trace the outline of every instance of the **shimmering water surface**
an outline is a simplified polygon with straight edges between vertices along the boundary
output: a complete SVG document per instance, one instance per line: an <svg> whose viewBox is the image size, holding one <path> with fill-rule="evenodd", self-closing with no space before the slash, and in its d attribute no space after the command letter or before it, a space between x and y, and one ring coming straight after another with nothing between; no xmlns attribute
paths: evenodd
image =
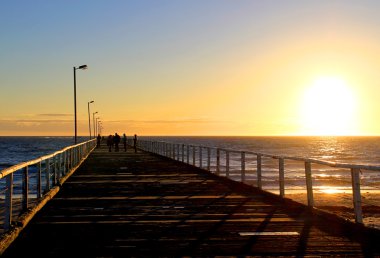
<svg viewBox="0 0 380 258"><path fill-rule="evenodd" d="M146 136L138 138L151 140L221 148L242 151L249 151L275 155L311 158L328 161L356 164L363 164L380 166L380 137L185 137L150 137ZM0 169L25 161L34 159L61 149L74 143L73 137L0 137ZM314 186L323 190L328 186L334 185L336 191L345 191L351 185L349 170L333 168L326 166L313 167ZM303 162L285 161L287 189L304 189L305 183L304 166ZM278 180L278 165L276 160L263 159L263 178L268 189L276 188ZM361 175L363 189L375 191L380 191L380 172L366 172ZM254 156L247 156L247 180L256 181L255 171L256 165ZM239 175L234 173L234 168L238 169L240 165L240 156L231 154L231 176L238 180ZM79 142L89 139L86 137L80 137ZM221 164L226 163L221 156ZM330 187L325 190L330 192Z"/></svg>

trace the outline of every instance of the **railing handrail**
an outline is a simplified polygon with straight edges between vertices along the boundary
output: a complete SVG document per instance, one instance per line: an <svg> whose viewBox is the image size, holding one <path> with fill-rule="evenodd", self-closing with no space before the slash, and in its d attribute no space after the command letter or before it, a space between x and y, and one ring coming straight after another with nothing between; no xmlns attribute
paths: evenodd
<svg viewBox="0 0 380 258"><path fill-rule="evenodd" d="M167 143L178 144L182 145L199 148L207 148L216 150L218 149L221 151L232 153L239 153L243 152L247 154L258 155L264 157L276 159L280 159L298 161L314 163L315 164L326 165L331 167L342 168L358 169L376 171L380 171L380 166L373 165L359 164L348 163L338 162L333 162L324 160L295 156L287 156L277 155L265 153L256 152L241 150L227 149L225 148L211 147L200 145L189 144L181 143L177 143L161 141L155 141L153 142ZM146 141L145 139L140 141Z"/></svg>
<svg viewBox="0 0 380 258"><path fill-rule="evenodd" d="M24 162L18 164L0 171L0 180L4 180L5 186L3 194L4 198L4 208L3 221L2 225L4 232L8 232L12 228L12 224L15 219L13 215L15 212L13 207L17 202L14 200L22 199L18 210L19 215L16 220L21 218L22 221L28 221L34 216L35 212L41 208L46 201L56 194L61 184L73 173L95 148L95 140L93 139L84 142L66 147L51 154L43 156L39 158ZM20 186L20 194L14 195L15 181ZM20 171L20 176L15 180L14 173ZM28 170L32 166L37 167L32 171ZM34 183L30 184L32 178L34 178ZM0 246L0 255L2 250L2 246Z"/></svg>
<svg viewBox="0 0 380 258"><path fill-rule="evenodd" d="M28 161L23 162L1 170L0 175L0 179L4 178L8 175L12 173L25 167L37 164L40 162L53 157L59 154L63 153L68 150L95 140L96 139L92 139L90 140L73 145L68 146L51 154L45 155L35 159Z"/></svg>
<svg viewBox="0 0 380 258"><path fill-rule="evenodd" d="M351 179L352 198L355 216L355 222L359 223L363 223L360 174L364 170L380 171L380 166L357 164L353 164L327 161L311 158L283 156L249 151L243 151L214 147L208 147L199 145L151 140L149 138L140 140L139 147L145 150L183 162L213 172L210 166L211 162L210 150L215 150L213 157L215 161L215 173L219 176L222 172L221 168L224 168L223 173L227 178L231 178L232 170L240 171L240 181L246 183L246 171L247 154L255 155L256 161L256 183L258 188L263 190L262 157L272 158L278 160L278 176L277 180L280 197L285 197L286 184L285 171L285 160L299 161L304 163L305 183L307 194L308 207L314 207L313 186L312 170L311 165L316 164L325 165L330 167L350 169ZM230 164L231 157L230 153L240 154L240 168L234 167ZM207 149L207 167L203 167L203 149ZM221 152L225 152L225 156L224 164L221 164ZM185 145L186 147L186 162L185 159ZM191 155L192 161L190 160Z"/></svg>

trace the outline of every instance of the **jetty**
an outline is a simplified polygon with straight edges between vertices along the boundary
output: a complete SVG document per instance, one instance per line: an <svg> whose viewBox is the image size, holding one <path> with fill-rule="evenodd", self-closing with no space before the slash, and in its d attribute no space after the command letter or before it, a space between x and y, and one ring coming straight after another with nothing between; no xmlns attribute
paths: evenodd
<svg viewBox="0 0 380 258"><path fill-rule="evenodd" d="M16 220L10 203L11 209L6 212L4 226L7 230L3 235L1 245L2 257L208 257L283 256L302 257L306 256L365 257L380 257L380 231L317 210L313 208L234 180L220 176L205 169L209 164L200 164L200 168L182 161L188 159L182 147L170 150L153 143L136 151L128 145L126 153L121 147L119 152L110 152L106 146L95 148L93 140L86 145L81 145L80 149L69 149L59 154L59 158L48 157L29 163L38 167L37 199L44 200L33 206L29 201L35 197L22 195L21 209L26 210L28 215ZM177 160L156 153L161 151L175 155ZM54 177L43 176L44 166L46 171L54 172ZM10 171L5 171L0 177L11 176ZM12 192L5 194L12 199ZM11 179L7 180L7 185L11 186ZM49 158L59 163L48 162ZM22 171L28 175L28 168ZM160 151L146 151L155 149Z"/></svg>

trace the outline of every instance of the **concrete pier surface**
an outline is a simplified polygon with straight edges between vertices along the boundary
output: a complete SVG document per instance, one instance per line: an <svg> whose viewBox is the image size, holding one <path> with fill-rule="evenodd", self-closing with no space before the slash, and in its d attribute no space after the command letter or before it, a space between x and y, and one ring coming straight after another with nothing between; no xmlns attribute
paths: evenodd
<svg viewBox="0 0 380 258"><path fill-rule="evenodd" d="M35 216L12 244L7 248L1 257L203 257L226 256L231 257L254 256L289 256L298 257L309 256L372 257L380 256L380 240L378 231L358 226L335 217L313 212L305 206L289 200L284 200L244 184L219 177L201 169L142 151L134 152L130 147L126 153L121 148L119 152L109 152L105 146L95 150L71 177L62 186L60 190Z"/></svg>

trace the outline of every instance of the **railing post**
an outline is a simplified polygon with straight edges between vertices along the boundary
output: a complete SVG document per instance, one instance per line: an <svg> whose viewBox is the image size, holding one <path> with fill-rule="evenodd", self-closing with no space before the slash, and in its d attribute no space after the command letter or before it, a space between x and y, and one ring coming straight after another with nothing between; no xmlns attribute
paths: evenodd
<svg viewBox="0 0 380 258"><path fill-rule="evenodd" d="M77 152L77 148L73 148L73 166L74 168L77 164L77 155L78 157Z"/></svg>
<svg viewBox="0 0 380 258"><path fill-rule="evenodd" d="M76 165L76 155L77 157L76 153L76 149L74 148L72 148L72 167L75 167Z"/></svg>
<svg viewBox="0 0 380 258"><path fill-rule="evenodd" d="M183 163L184 161L184 144L182 144L181 150L182 152L182 156L181 154L182 158L183 159L181 159Z"/></svg>
<svg viewBox="0 0 380 258"><path fill-rule="evenodd" d="M41 176L42 167L41 160L38 164L37 177L37 198L41 198L42 196L42 174Z"/></svg>
<svg viewBox="0 0 380 258"><path fill-rule="evenodd" d="M69 163L70 171L73 167L74 159L73 154L74 156L73 149L74 148L70 148L69 153Z"/></svg>
<svg viewBox="0 0 380 258"><path fill-rule="evenodd" d="M66 175L68 171L67 166L67 153L68 152L64 151L63 156L63 174Z"/></svg>
<svg viewBox="0 0 380 258"><path fill-rule="evenodd" d="M245 152L241 152L241 182L243 182L244 184L245 180Z"/></svg>
<svg viewBox="0 0 380 258"><path fill-rule="evenodd" d="M67 174L70 170L69 163L70 165L70 155L69 150L66 150L65 153L65 162L66 172Z"/></svg>
<svg viewBox="0 0 380 258"><path fill-rule="evenodd" d="M12 173L6 176L6 185L5 198L4 223L4 230L6 231L10 229L12 220L13 202L12 203L13 193L13 173Z"/></svg>
<svg viewBox="0 0 380 258"><path fill-rule="evenodd" d="M73 166L74 168L77 164L77 149L75 148L71 149L73 150Z"/></svg>
<svg viewBox="0 0 380 258"><path fill-rule="evenodd" d="M56 184L58 184L61 177L61 172L62 174L61 167L61 158L62 154L57 154L58 169L57 170L57 180Z"/></svg>
<svg viewBox="0 0 380 258"><path fill-rule="evenodd" d="M211 158L210 147L208 147L207 150L207 170L210 171L211 163Z"/></svg>
<svg viewBox="0 0 380 258"><path fill-rule="evenodd" d="M259 154L257 154L257 187L260 189L262 189L262 156Z"/></svg>
<svg viewBox="0 0 380 258"><path fill-rule="evenodd" d="M187 148L187 164L189 164L189 160L190 156L189 154L190 150L190 146L188 144L186 150Z"/></svg>
<svg viewBox="0 0 380 258"><path fill-rule="evenodd" d="M218 147L216 151L217 152L216 161L216 171L217 175L220 175L220 150Z"/></svg>
<svg viewBox="0 0 380 258"><path fill-rule="evenodd" d="M195 146L192 146L193 150L193 157L192 155L193 161L193 166L195 166L196 157L195 156Z"/></svg>
<svg viewBox="0 0 380 258"><path fill-rule="evenodd" d="M279 158L279 181L280 195L281 197L285 197L284 174L284 160L283 158Z"/></svg>
<svg viewBox="0 0 380 258"><path fill-rule="evenodd" d="M230 158L229 160L230 154L229 156L229 151L226 151L226 177L229 178L229 173L230 167L229 169L230 162Z"/></svg>
<svg viewBox="0 0 380 258"><path fill-rule="evenodd" d="M57 184L57 156L53 156L53 181L52 179L53 183L53 186Z"/></svg>
<svg viewBox="0 0 380 258"><path fill-rule="evenodd" d="M180 161L180 144L177 144L177 160Z"/></svg>
<svg viewBox="0 0 380 258"><path fill-rule="evenodd" d="M49 191L50 189L50 159L46 159L45 171L46 173L46 189L44 190Z"/></svg>
<svg viewBox="0 0 380 258"><path fill-rule="evenodd" d="M28 209L28 200L29 196L28 194L29 190L28 187L29 183L28 166L27 166L23 169L22 186L22 210L24 211Z"/></svg>
<svg viewBox="0 0 380 258"><path fill-rule="evenodd" d="M71 149L68 149L67 152L67 167L69 172L71 169L71 155L72 157L71 153Z"/></svg>
<svg viewBox="0 0 380 258"><path fill-rule="evenodd" d="M71 170L75 165L75 152L74 148L72 148L70 149L71 159L71 165L70 163L71 166Z"/></svg>
<svg viewBox="0 0 380 258"><path fill-rule="evenodd" d="M362 202L361 200L360 181L360 169L354 168L352 168L351 171L352 186L353 198L353 202L355 214L355 222L358 223L363 223L362 210L362 205L361 207Z"/></svg>
<svg viewBox="0 0 380 258"><path fill-rule="evenodd" d="M202 163L202 146L199 146L199 166L201 169L203 164Z"/></svg>
<svg viewBox="0 0 380 258"><path fill-rule="evenodd" d="M305 172L306 182L307 196L308 206L310 207L314 207L313 189L312 182L311 165L311 163L309 162L305 162Z"/></svg>

